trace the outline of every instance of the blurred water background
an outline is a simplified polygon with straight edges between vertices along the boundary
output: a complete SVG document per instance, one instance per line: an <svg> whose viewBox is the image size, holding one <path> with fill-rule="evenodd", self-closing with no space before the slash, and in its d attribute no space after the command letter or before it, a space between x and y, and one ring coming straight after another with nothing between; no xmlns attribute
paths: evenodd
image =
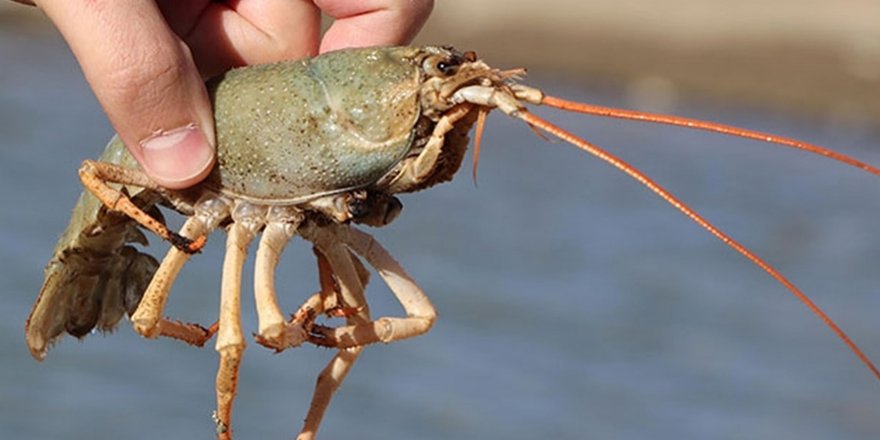
<svg viewBox="0 0 880 440"><path fill-rule="evenodd" d="M392 226L374 232L431 296L441 318L429 334L409 341L367 349L331 405L320 438L653 439L880 439L880 386L828 330L777 283L623 175L567 145L542 141L521 125L496 115L487 128L478 188L464 172L452 183L404 199L404 213ZM173 341L140 339L125 322L113 335L63 340L40 365L29 356L23 340L22 326L42 281L42 269L80 189L75 171L82 158L96 156L112 132L65 45L42 18L2 13L0 19L0 273L6 295L0 311L0 439L210 438L217 356L212 349L195 349ZM633 162L788 275L834 317L869 354L880 357L880 239L875 232L880 190L876 177L810 155L751 142L669 128L542 112L561 124ZM525 18L494 1L497 21L478 14L481 7L448 0L441 2L422 40L473 48L495 65L530 67L529 82L560 96L602 104L663 110L801 138L880 164L877 100L879 70L865 69L836 94L825 89L785 99L705 90L652 66L613 75L589 74L580 59L642 32L676 17L701 22L694 10L672 8L629 25L611 9L571 8L570 1L548 2ZM306 412L316 375L333 353L310 346L275 355L251 342L246 353L234 416L237 438L292 438ZM175 317L209 323L216 317L223 237L218 233L201 256L190 261L173 291L168 312ZM311 253L300 240L287 249L278 280L284 306L293 311L317 286ZM571 23L584 23L580 52L563 51L553 64L547 54ZM368 293L376 315L402 313L377 278ZM812 30L813 14L795 15L766 28ZM731 23L706 21L688 41L719 42L711 33ZM243 318L246 333L257 328L246 277ZM508 28L505 45L478 39L479 30ZM762 24L765 11L746 1L737 16ZM801 38L826 41L816 50L843 47L822 28ZM739 80L762 91L774 77L767 74ZM805 71L788 82L806 83L835 75ZM596 41L588 22L619 26ZM778 41L767 37L768 53L756 45L754 59L770 59ZM872 2L851 1L847 4L869 14ZM742 70L759 72L768 66L757 61ZM726 81L712 73L696 82ZM799 70L781 59L782 73ZM637 58L636 52L620 51L622 59Z"/></svg>

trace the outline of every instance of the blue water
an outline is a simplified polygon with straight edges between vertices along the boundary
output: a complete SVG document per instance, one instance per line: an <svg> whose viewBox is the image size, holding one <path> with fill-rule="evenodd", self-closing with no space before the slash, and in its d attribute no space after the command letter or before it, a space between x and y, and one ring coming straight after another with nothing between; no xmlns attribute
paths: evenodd
<svg viewBox="0 0 880 440"><path fill-rule="evenodd" d="M478 188L464 171L453 183L404 198L405 212L394 224L375 233L431 296L441 318L429 334L409 341L367 349L331 405L319 438L651 439L880 439L880 386L839 341L776 282L623 175L565 144L544 142L521 125L495 114L487 128ZM171 341L140 339L125 322L113 335L63 340L40 365L30 357L23 341L23 324L42 281L42 269L80 189L75 172L80 159L97 156L111 131L65 46L55 36L25 37L0 30L0 245L4 301L0 313L0 439L210 438L217 354ZM880 213L878 178L810 155L750 142L680 130L549 113L554 120L632 161L787 274L845 327L868 353L880 358L880 238L875 230ZM316 376L333 352L309 347L274 355L252 342L246 352L233 422L238 438L292 438L305 414ZM746 109L683 103L673 111L811 140L880 164L880 132ZM209 323L216 315L223 235L217 234L204 254L190 262L173 291L168 312L175 317ZM314 262L301 240L288 248L278 281L285 308L292 310L316 288ZM620 91L565 86L535 78L532 83L568 97L612 105L626 104ZM368 293L376 315L402 313L377 277ZM252 300L244 297L245 332L256 329Z"/></svg>

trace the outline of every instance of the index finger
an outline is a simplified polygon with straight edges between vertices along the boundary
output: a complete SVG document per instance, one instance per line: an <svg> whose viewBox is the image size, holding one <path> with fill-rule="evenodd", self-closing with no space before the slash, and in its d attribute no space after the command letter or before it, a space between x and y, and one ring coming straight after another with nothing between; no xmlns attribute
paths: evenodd
<svg viewBox="0 0 880 440"><path fill-rule="evenodd" d="M362 1L334 0L315 0L315 4L326 14L335 20L325 34L320 47L320 53L350 47L360 47L380 45L405 44L411 41L427 20L433 7L433 0L366 0Z"/></svg>

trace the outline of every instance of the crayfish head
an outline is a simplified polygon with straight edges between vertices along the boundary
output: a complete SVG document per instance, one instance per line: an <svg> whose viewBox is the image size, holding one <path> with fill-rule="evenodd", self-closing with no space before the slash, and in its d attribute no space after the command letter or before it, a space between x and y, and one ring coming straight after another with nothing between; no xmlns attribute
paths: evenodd
<svg viewBox="0 0 880 440"><path fill-rule="evenodd" d="M491 67L477 57L474 51L461 52L451 47L424 47L420 63L422 75L422 84L420 92L422 114L430 118L436 120L449 109L466 101L480 105L461 92L470 89L493 90L497 93L508 96L515 101L515 95L511 89L513 82L526 72L523 68L503 71Z"/></svg>
<svg viewBox="0 0 880 440"><path fill-rule="evenodd" d="M520 94L521 86L515 82L524 73L524 69L500 70L491 67L481 60L472 51L462 52L447 46L431 46L420 48L404 48L405 58L417 71L419 87L418 92L420 118L413 130L414 136L408 155L377 183L376 187L391 194L417 191L451 180L460 167L470 140L469 131L476 124L476 135L474 139L474 170L476 170L483 124L486 115L492 108L499 108L508 115L524 109Z"/></svg>

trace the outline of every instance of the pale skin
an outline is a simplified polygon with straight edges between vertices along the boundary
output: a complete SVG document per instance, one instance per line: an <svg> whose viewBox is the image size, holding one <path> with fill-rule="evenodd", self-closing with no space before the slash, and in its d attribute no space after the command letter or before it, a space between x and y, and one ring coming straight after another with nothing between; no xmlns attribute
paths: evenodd
<svg viewBox="0 0 880 440"><path fill-rule="evenodd" d="M234 0L222 1L134 0L123 2L107 0L15 0L41 8L68 42L97 98L120 137L151 179L161 186L174 189L186 188L200 182L213 167L215 138L212 112L203 80L233 67L300 58L343 48L409 43L425 22L433 6L433 0ZM335 20L329 29L321 36L321 13Z"/></svg>

